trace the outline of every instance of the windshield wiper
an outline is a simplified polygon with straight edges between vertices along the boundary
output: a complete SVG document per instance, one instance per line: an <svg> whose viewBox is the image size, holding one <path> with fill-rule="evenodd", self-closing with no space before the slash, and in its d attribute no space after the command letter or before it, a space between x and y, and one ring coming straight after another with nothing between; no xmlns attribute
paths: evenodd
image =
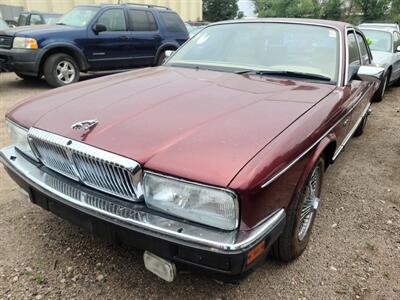
<svg viewBox="0 0 400 300"><path fill-rule="evenodd" d="M297 78L301 78L315 80L319 80L332 82L332 79L326 76L321 75L317 74L301 72L287 71L264 70L263 70L245 70L241 71L235 72L235 74L241 74L239 75L249 74L253 74L262 76L267 75L274 75L288 77Z"/></svg>

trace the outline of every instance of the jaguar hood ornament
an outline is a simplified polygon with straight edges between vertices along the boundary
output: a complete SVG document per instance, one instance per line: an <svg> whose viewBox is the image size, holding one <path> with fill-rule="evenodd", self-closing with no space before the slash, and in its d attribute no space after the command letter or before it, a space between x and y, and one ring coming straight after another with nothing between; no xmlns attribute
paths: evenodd
<svg viewBox="0 0 400 300"><path fill-rule="evenodd" d="M71 127L72 129L77 130L82 130L86 131L90 129L98 124L98 121L96 120L84 120L86 121L81 121L73 124Z"/></svg>

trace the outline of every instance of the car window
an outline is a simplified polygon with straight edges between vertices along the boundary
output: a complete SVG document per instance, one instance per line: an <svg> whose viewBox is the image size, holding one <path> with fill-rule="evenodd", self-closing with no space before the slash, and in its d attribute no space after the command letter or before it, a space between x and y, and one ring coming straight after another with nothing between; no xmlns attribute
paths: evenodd
<svg viewBox="0 0 400 300"><path fill-rule="evenodd" d="M77 6L71 10L62 17L57 24L61 24L65 25L83 27L87 25L99 11L99 7Z"/></svg>
<svg viewBox="0 0 400 300"><path fill-rule="evenodd" d="M28 15L26 14L22 14L19 16L18 25L23 26L21 25L26 25Z"/></svg>
<svg viewBox="0 0 400 300"><path fill-rule="evenodd" d="M122 9L112 9L105 11L100 17L97 23L100 24L105 25L107 29L107 31L126 31L126 26L124 10Z"/></svg>
<svg viewBox="0 0 400 300"><path fill-rule="evenodd" d="M133 31L156 31L157 29L157 25L154 17L152 13L147 11L129 9L128 12L129 21L131 25Z"/></svg>
<svg viewBox="0 0 400 300"><path fill-rule="evenodd" d="M1 19L0 20L0 29L7 29L8 27L7 23Z"/></svg>
<svg viewBox="0 0 400 300"><path fill-rule="evenodd" d="M398 46L399 48L400 44L400 34L398 32L394 32L394 48L395 52Z"/></svg>
<svg viewBox="0 0 400 300"><path fill-rule="evenodd" d="M362 64L365 65L370 64L370 58L368 53L368 49L364 39L362 35L361 34L357 32L356 34L358 42L359 48L360 48Z"/></svg>
<svg viewBox="0 0 400 300"><path fill-rule="evenodd" d="M390 32L381 30L367 29L362 29L362 31L367 38L370 42L370 49L374 51L392 52L392 36Z"/></svg>
<svg viewBox="0 0 400 300"><path fill-rule="evenodd" d="M348 34L348 47L349 61L349 65L360 65L361 63L359 52L359 47L358 49L357 41L353 32L349 33Z"/></svg>
<svg viewBox="0 0 400 300"><path fill-rule="evenodd" d="M176 13L166 12L161 12L160 15L167 29L167 31L172 32L187 32L186 28L183 22L180 18Z"/></svg>
<svg viewBox="0 0 400 300"><path fill-rule="evenodd" d="M314 74L329 78L333 83L338 79L339 56L339 44L338 31L327 27L296 24L274 23L239 23L235 24L227 24L205 27L174 54L167 64L179 66L194 67L203 66L208 69L224 70L235 72L247 70L274 71L279 72L296 72Z"/></svg>
<svg viewBox="0 0 400 300"><path fill-rule="evenodd" d="M32 14L30 20L30 24L33 25L38 25L43 24L42 17L41 19L40 15L34 14Z"/></svg>

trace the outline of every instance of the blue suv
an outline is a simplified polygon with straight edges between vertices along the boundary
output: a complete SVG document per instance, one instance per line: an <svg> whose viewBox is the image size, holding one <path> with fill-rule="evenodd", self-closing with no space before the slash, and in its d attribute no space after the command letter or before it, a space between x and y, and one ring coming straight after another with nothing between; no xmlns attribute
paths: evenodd
<svg viewBox="0 0 400 300"><path fill-rule="evenodd" d="M80 72L92 72L110 70L116 70L158 65L164 61L166 50L175 50L189 38L186 27L177 13L168 8L159 6L131 4L111 5L93 5L77 6L62 17L56 25L41 25L33 27L24 27L0 31L0 69L12 71L25 80L34 80L44 76L49 85L57 87L73 83L79 80Z"/></svg>

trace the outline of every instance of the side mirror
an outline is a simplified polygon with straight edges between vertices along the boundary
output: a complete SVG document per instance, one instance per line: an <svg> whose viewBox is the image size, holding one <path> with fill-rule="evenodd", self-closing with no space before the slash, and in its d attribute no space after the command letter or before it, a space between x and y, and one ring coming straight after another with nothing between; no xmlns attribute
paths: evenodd
<svg viewBox="0 0 400 300"><path fill-rule="evenodd" d="M170 50L166 50L165 53L165 57L168 58L176 51Z"/></svg>
<svg viewBox="0 0 400 300"><path fill-rule="evenodd" d="M101 32L107 31L107 27L105 25L101 24L97 23L99 24L95 24L92 29L93 29L93 31L97 34Z"/></svg>
<svg viewBox="0 0 400 300"><path fill-rule="evenodd" d="M363 81L378 82L382 79L385 69L381 67L371 66L362 66L358 69L357 76L358 78Z"/></svg>
<svg viewBox="0 0 400 300"><path fill-rule="evenodd" d="M400 46L396 46L398 47L395 49L395 52L400 52Z"/></svg>

